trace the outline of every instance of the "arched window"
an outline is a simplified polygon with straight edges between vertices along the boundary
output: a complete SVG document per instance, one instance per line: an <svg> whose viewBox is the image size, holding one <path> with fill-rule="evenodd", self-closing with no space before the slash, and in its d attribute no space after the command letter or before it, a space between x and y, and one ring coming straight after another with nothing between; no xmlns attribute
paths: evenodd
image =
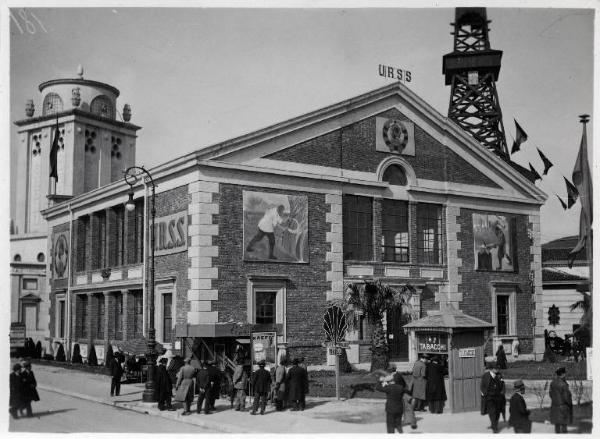
<svg viewBox="0 0 600 439"><path fill-rule="evenodd" d="M16 254L13 259L15 263L16 262L21 262L21 256L20 254Z"/></svg>
<svg viewBox="0 0 600 439"><path fill-rule="evenodd" d="M45 261L45 257L44 253L40 252L41 253L38 253L37 257L37 261L41 263L43 263Z"/></svg>
<svg viewBox="0 0 600 439"><path fill-rule="evenodd" d="M54 114L63 111L63 104L62 100L58 94L51 92L46 95L43 102L43 107L42 114L47 115Z"/></svg>
<svg viewBox="0 0 600 439"><path fill-rule="evenodd" d="M392 164L386 168L382 177L382 181L388 182L392 185L402 186L406 186L408 184L408 180L405 169L401 166L397 164Z"/></svg>
<svg viewBox="0 0 600 439"><path fill-rule="evenodd" d="M104 95L100 95L93 99L90 105L90 109L91 113L99 115L103 117L114 119L115 117L115 113L113 105L111 101L108 97Z"/></svg>

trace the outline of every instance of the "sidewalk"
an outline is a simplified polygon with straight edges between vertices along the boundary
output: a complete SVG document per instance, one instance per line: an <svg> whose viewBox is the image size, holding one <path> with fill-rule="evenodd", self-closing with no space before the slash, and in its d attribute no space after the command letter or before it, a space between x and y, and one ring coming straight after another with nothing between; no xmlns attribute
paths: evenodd
<svg viewBox="0 0 600 439"><path fill-rule="evenodd" d="M230 409L229 400L217 399L215 413L208 415L195 413L182 417L180 404L177 411L159 411L155 404L141 403L144 384L122 384L120 397L109 397L110 377L43 365L33 365L39 387L37 388L151 415L205 427L216 432L229 433L385 433L384 400L359 398L338 401L334 398L321 398L307 397L307 409L302 412L276 412L273 406L268 405L265 416L252 416L247 412L238 412ZM488 416L482 416L477 412L451 414L447 413L434 415L426 412L418 412L418 428L412 431L408 425L404 429L404 433L490 433ZM554 428L552 424L533 423L533 433L554 433ZM538 407L539 403L534 395L528 395L527 402L530 408ZM505 423L501 421L502 432L514 432ZM550 401L544 401L546 407ZM191 409L195 410L195 402Z"/></svg>

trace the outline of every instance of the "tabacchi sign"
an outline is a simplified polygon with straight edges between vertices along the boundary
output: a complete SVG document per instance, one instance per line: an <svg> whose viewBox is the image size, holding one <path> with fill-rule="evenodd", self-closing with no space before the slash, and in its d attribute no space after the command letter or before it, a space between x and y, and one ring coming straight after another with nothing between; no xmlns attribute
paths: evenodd
<svg viewBox="0 0 600 439"><path fill-rule="evenodd" d="M188 228L187 215L187 210L155 219L155 256L158 256L175 253L187 250L187 232Z"/></svg>
<svg viewBox="0 0 600 439"><path fill-rule="evenodd" d="M378 70L380 76L388 78L395 79L402 82L412 82L412 75L411 71L381 64L379 64Z"/></svg>

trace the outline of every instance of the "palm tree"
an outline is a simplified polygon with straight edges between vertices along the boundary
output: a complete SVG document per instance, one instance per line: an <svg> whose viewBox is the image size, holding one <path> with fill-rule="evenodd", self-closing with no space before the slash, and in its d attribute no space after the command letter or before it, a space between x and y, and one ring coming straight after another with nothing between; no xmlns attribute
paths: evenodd
<svg viewBox="0 0 600 439"><path fill-rule="evenodd" d="M583 311L583 314L580 320L580 327L577 331L579 335L575 334L579 338L586 338L592 334L592 324L593 318L592 314L593 310L592 307L591 294L587 292L579 291L582 295L582 298L570 305L570 312L578 309Z"/></svg>
<svg viewBox="0 0 600 439"><path fill-rule="evenodd" d="M352 283L347 286L345 298L336 303L342 310L346 316L346 320L351 330L360 324L360 316L364 316L372 327L371 338L371 371L387 368L389 363L387 340L382 321L387 310L398 307L410 311L411 307L409 301L415 290L412 286L406 285L396 288L383 284L378 280L361 283Z"/></svg>

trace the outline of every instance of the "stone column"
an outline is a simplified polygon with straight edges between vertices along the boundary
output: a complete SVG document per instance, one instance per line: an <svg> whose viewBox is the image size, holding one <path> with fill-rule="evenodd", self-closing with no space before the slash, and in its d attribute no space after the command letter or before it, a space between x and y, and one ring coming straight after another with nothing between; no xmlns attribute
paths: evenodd
<svg viewBox="0 0 600 439"><path fill-rule="evenodd" d="M326 252L326 261L331 265L326 274L326 281L330 283L330 290L325 292L327 301L343 298L344 293L343 288L343 279L344 275L343 268L343 235L342 212L342 196L341 191L337 193L330 193L325 195L325 203L329 206L329 210L325 215L325 221L329 226L330 231L326 233L326 241L330 246L329 251Z"/></svg>

